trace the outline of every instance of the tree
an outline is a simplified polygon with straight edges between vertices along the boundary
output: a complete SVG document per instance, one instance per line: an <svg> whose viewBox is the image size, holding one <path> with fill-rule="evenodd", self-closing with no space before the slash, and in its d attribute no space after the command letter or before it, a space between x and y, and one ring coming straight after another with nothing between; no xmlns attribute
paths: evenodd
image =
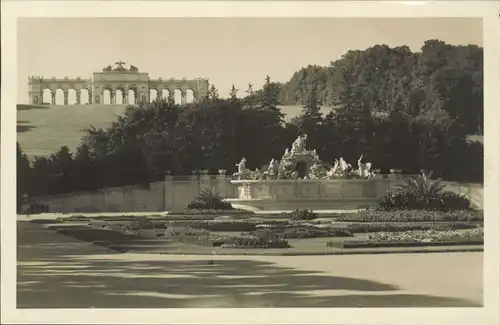
<svg viewBox="0 0 500 325"><path fill-rule="evenodd" d="M260 110L274 112L282 119L285 116L281 112L279 108L280 103L278 97L279 97L280 85L275 83L272 83L269 74L266 78L266 81L260 94L259 95L258 107Z"/></svg>
<svg viewBox="0 0 500 325"><path fill-rule="evenodd" d="M219 98L218 89L212 84L208 92L208 99L213 102L218 100Z"/></svg>
<svg viewBox="0 0 500 325"><path fill-rule="evenodd" d="M230 100L234 102L238 100L237 93L239 90L235 88L235 85L233 84L231 89L230 92L229 96Z"/></svg>
<svg viewBox="0 0 500 325"><path fill-rule="evenodd" d="M21 213L22 206L24 202L24 199L28 194L31 190L30 185L31 172L31 168L30 163L27 157L22 150L20 145L17 141L17 181L16 186L17 190L16 194L17 204L17 213Z"/></svg>

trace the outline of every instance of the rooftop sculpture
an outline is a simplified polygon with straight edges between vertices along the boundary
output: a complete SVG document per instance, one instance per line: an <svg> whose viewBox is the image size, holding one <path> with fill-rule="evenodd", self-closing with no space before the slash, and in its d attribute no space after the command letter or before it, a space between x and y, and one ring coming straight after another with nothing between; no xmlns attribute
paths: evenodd
<svg viewBox="0 0 500 325"><path fill-rule="evenodd" d="M357 163L357 169L353 169L351 164L347 163L342 157L334 162L332 167L321 161L315 149L309 151L306 146L307 134L299 137L293 142L291 150L287 148L282 156L281 160L272 159L268 166L261 170L257 169L253 171L247 169L245 157L237 164L238 170L233 176L237 176L239 180L267 180L306 179L327 179L350 178L358 178L365 179L373 177L375 175L371 170L371 162L362 163L363 155L360 156ZM303 171L300 170L299 166L303 166Z"/></svg>

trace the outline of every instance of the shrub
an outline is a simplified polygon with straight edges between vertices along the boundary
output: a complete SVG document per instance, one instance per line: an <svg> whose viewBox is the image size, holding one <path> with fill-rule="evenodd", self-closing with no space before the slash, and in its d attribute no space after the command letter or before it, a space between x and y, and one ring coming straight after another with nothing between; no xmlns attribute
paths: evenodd
<svg viewBox="0 0 500 325"><path fill-rule="evenodd" d="M441 198L442 204L442 208L446 209L457 210L466 210L470 208L470 202L468 198L464 196L449 192L446 192L442 194Z"/></svg>
<svg viewBox="0 0 500 325"><path fill-rule="evenodd" d="M456 221L466 222L475 221L484 221L483 211L471 211L463 210L451 211L415 210L391 210L387 211L383 210L374 210L369 209L353 213L340 214L333 219L339 221L364 222L433 222Z"/></svg>
<svg viewBox="0 0 500 325"><path fill-rule="evenodd" d="M312 220L318 218L318 215L311 210L305 209L296 209L296 210L290 213L291 219L294 220Z"/></svg>
<svg viewBox="0 0 500 325"><path fill-rule="evenodd" d="M418 176L413 176L406 179L404 184L396 186L394 190L387 191L380 203L381 208L386 210L397 209L426 209L446 211L447 210L456 210L469 209L470 203L466 197L454 193L442 191L445 186L441 180L431 181L427 175L423 174Z"/></svg>
<svg viewBox="0 0 500 325"><path fill-rule="evenodd" d="M186 209L205 210L233 210L232 205L228 202L224 201L219 195L220 194L213 190L205 189L201 191L199 196L194 198L188 205Z"/></svg>
<svg viewBox="0 0 500 325"><path fill-rule="evenodd" d="M49 213L49 206L46 204L40 201L36 201L36 202L31 203L27 209L25 210L24 214L30 215L35 214Z"/></svg>

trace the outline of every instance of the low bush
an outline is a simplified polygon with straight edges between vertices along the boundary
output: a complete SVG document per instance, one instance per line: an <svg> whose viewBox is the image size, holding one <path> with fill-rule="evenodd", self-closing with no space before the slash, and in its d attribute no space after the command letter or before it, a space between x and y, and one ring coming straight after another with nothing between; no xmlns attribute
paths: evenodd
<svg viewBox="0 0 500 325"><path fill-rule="evenodd" d="M297 209L289 214L292 220L297 220L295 221L304 220L312 220L318 218L318 215L311 210L305 209Z"/></svg>
<svg viewBox="0 0 500 325"><path fill-rule="evenodd" d="M388 191L384 196L379 204L382 209L387 210L391 210L395 209L399 210L406 209L423 209L443 211L452 210L465 210L470 208L470 201L464 196L449 192L442 193L438 195L424 199L412 193L401 191Z"/></svg>
<svg viewBox="0 0 500 325"><path fill-rule="evenodd" d="M395 189L387 191L380 202L381 208L385 210L400 209L421 209L445 211L450 210L464 210L470 208L470 202L467 197L450 192L444 191L445 186L440 179L435 181L430 180L430 175L424 175L413 176L406 179L404 184L395 186Z"/></svg>
<svg viewBox="0 0 500 325"><path fill-rule="evenodd" d="M319 228L308 226L299 226L297 227L290 227L274 229L267 229L257 230L250 233L250 235L257 236L257 237L261 236L270 235L285 239L294 239L315 238L338 237L352 237L353 233L347 229L329 228Z"/></svg>
<svg viewBox="0 0 500 325"><path fill-rule="evenodd" d="M364 222L433 222L456 221L466 222L471 221L484 221L484 215L482 211L471 211L467 210L447 211L423 210L391 210L387 211L383 210L379 210L367 209L360 212L340 214L332 219L339 221Z"/></svg>
<svg viewBox="0 0 500 325"><path fill-rule="evenodd" d="M30 203L30 205L25 209L24 214L29 215L37 214L48 213L49 211L50 210L48 205L40 201L35 201L37 202Z"/></svg>
<svg viewBox="0 0 500 325"><path fill-rule="evenodd" d="M212 190L205 189L201 191L200 195L196 197L188 204L187 209L208 210L231 210L233 209L232 205L228 202L223 200L224 199L218 195L220 194Z"/></svg>

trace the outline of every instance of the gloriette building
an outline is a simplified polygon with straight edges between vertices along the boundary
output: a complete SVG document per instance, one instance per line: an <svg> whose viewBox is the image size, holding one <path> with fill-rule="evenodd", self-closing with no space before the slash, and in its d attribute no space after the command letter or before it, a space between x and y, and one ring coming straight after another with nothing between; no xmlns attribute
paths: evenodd
<svg viewBox="0 0 500 325"><path fill-rule="evenodd" d="M82 92L86 95L88 104L118 104L117 96L121 97L119 101L122 104L137 104L143 102L151 102L151 90L155 90L158 97L169 97L173 99L175 91L179 91L181 95L181 104L187 103L187 92L192 91L194 101L199 101L207 96L209 87L208 79L201 78L191 79L151 79L147 72L139 72L138 68L132 65L128 69L124 67L125 62L120 61L115 63L115 69L110 65L102 69L102 72L94 72L92 78L84 79L80 77L74 78L47 78L36 76L29 77L29 94L30 104L56 104L56 92L63 92L64 98L64 105L68 105L68 96L73 90L76 94L76 105L82 104ZM50 102L44 98L44 93L50 92ZM104 101L104 95L108 91L107 102Z"/></svg>

